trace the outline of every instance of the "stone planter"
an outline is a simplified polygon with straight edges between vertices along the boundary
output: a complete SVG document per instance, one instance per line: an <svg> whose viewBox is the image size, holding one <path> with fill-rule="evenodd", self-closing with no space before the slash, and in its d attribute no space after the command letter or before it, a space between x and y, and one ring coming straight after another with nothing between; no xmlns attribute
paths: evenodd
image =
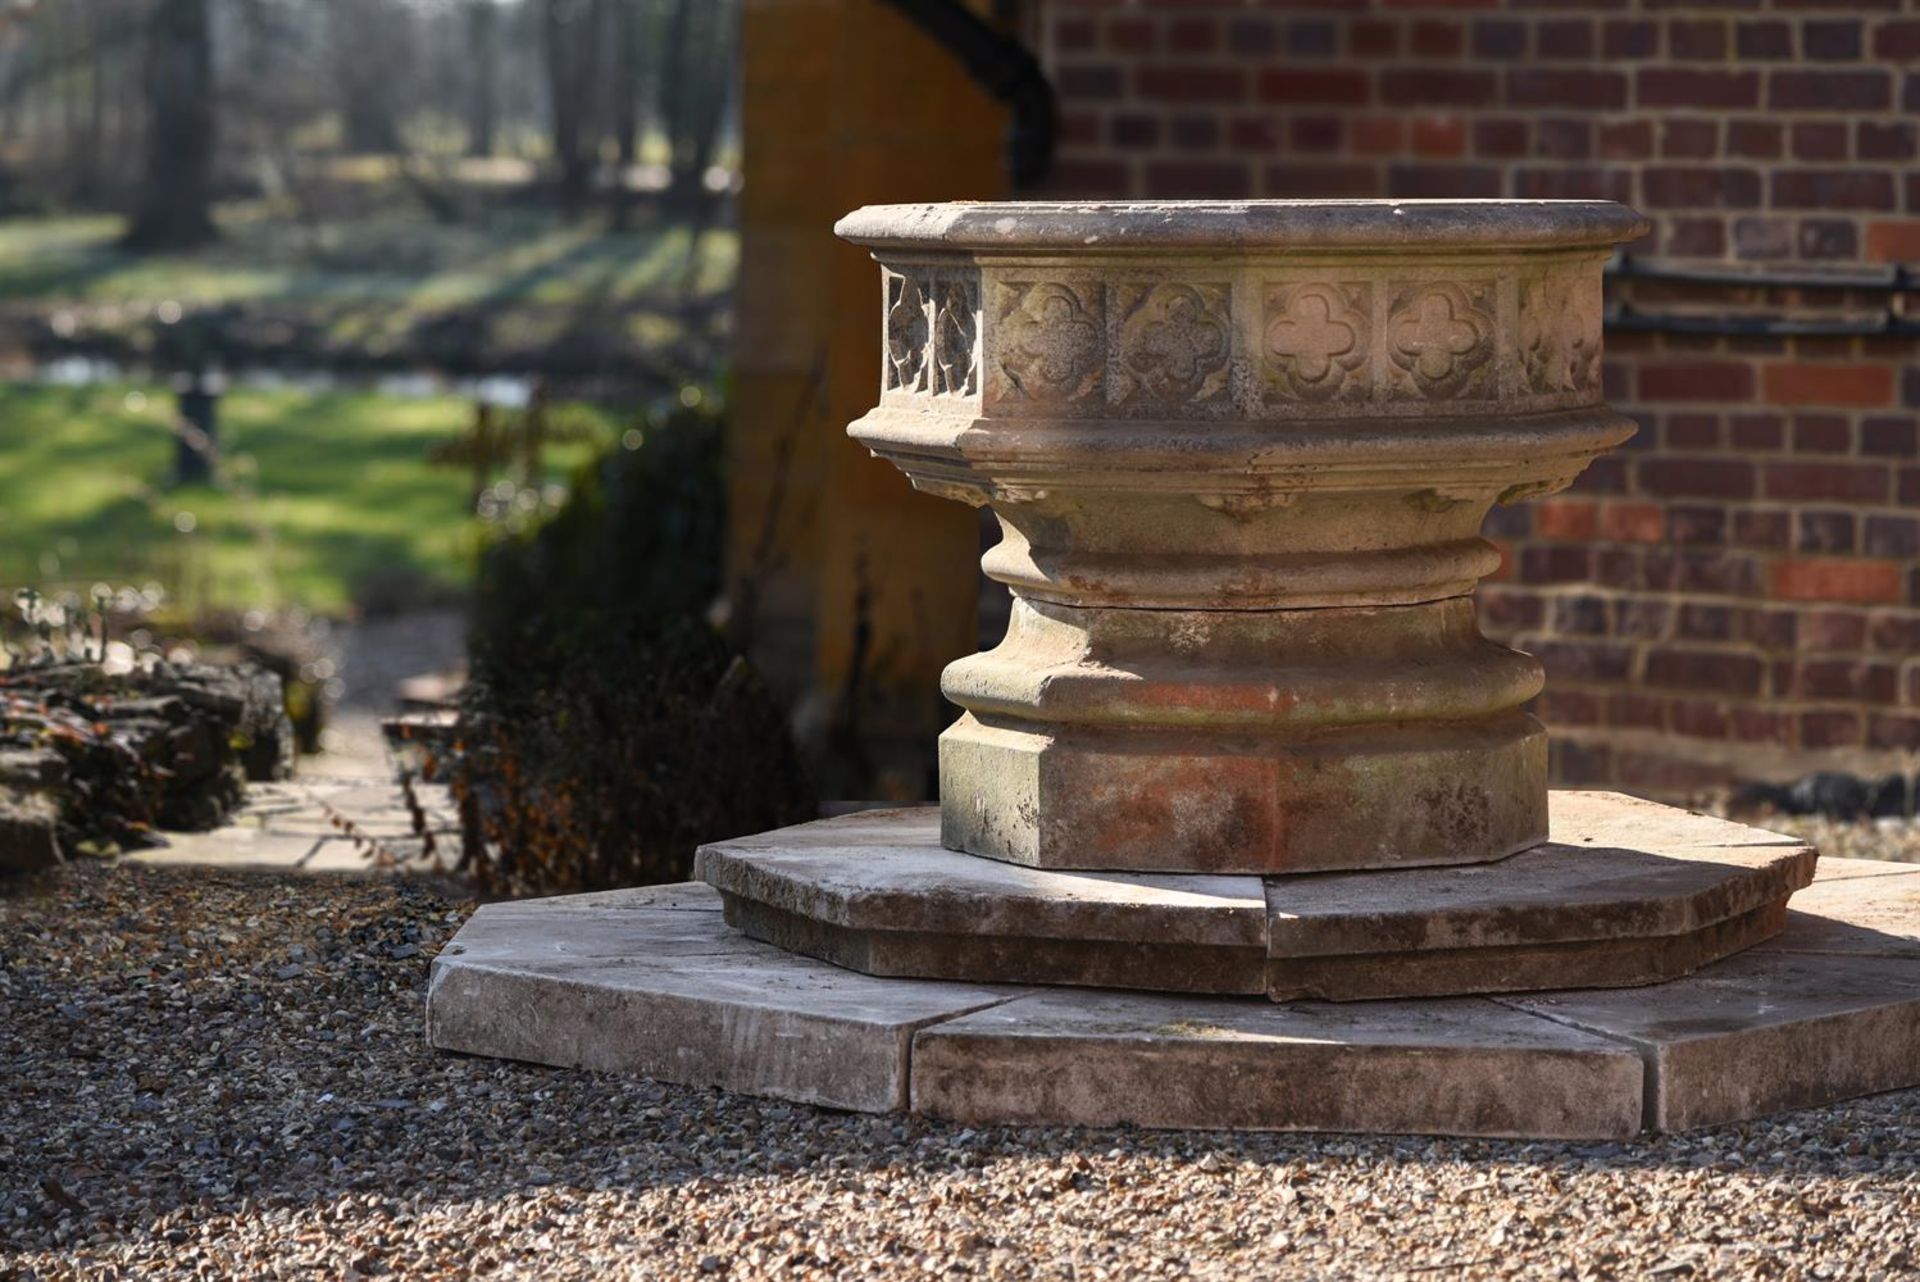
<svg viewBox="0 0 1920 1282"><path fill-rule="evenodd" d="M1546 839L1545 735L1523 706L1541 687L1538 664L1479 635L1469 593L1499 558L1477 532L1490 506L1555 492L1633 428L1600 400L1601 267L1612 247L1645 229L1638 214L1609 202L1346 202L951 205L868 207L840 221L839 235L870 248L884 270L883 374L878 406L849 431L926 491L993 508L1005 536L983 563L1017 598L1005 641L948 667L941 688L966 714L941 737L942 842L950 848L1044 869L1270 873L1468 863L1499 859Z"/></svg>

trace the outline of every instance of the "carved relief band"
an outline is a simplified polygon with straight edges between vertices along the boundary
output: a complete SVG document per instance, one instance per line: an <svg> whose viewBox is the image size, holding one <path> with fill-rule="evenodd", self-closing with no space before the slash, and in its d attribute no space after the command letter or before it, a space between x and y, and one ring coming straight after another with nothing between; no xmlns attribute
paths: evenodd
<svg viewBox="0 0 1920 1282"><path fill-rule="evenodd" d="M941 739L942 838L951 848L1041 867L1268 873L1497 860L1545 836L1545 734L1523 707L1541 686L1538 664L1479 635L1469 593L1499 560L1478 529L1492 504L1556 491L1632 428L1599 400L1600 268L1612 247L1644 229L1638 214L1608 202L1340 202L878 206L848 216L839 233L871 249L888 280L882 346L887 395L850 432L929 492L994 508L1003 534L982 565L1016 595L1012 626L1000 646L950 665L942 689L966 714Z"/></svg>

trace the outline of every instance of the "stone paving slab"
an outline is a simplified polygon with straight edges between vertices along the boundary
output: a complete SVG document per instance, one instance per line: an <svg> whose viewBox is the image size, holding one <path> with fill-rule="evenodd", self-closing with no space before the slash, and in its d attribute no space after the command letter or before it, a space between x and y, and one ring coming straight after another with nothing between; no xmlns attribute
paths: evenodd
<svg viewBox="0 0 1920 1282"><path fill-rule="evenodd" d="M889 1111L907 1106L911 1035L921 1026L997 1003L1016 991L983 986L874 979L746 940L710 911L503 904L482 907L434 962L428 1002L428 1038L437 1048L562 1066L640 1074L861 1111Z"/></svg>
<svg viewBox="0 0 1920 1282"><path fill-rule="evenodd" d="M1134 1125L1160 1128L1351 1131L1610 1140L1639 1132L1643 1071L1639 1056L1622 1044L1475 999L1277 1005L1099 992L1056 992L1026 997L930 1027L914 1038L913 1109L972 1123Z"/></svg>
<svg viewBox="0 0 1920 1282"><path fill-rule="evenodd" d="M1691 977L1646 989L1562 993L1499 999L1512 1006L1617 1040L1638 1050L1648 1067L1647 1125L1653 1130L1674 1131L1718 1124L1920 1084L1920 963L1903 958L1834 956L1759 949L1715 964Z"/></svg>
<svg viewBox="0 0 1920 1282"><path fill-rule="evenodd" d="M164 845L128 854L132 862L171 866L192 865L322 873L429 872L452 862L459 848L453 805L444 786L416 784L416 792L441 856L436 862L417 833L397 783L303 776L290 781L249 785L247 798L228 824L206 833L168 833ZM368 839L356 846L349 833Z"/></svg>

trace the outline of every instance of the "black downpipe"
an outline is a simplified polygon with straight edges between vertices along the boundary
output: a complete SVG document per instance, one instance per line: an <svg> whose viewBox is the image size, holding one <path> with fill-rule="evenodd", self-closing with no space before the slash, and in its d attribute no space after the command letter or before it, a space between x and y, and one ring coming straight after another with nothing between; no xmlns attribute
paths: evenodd
<svg viewBox="0 0 1920 1282"><path fill-rule="evenodd" d="M1036 57L1019 40L987 23L957 0L884 0L950 53L974 81L1012 112L1006 142L1006 163L1013 188L1028 189L1042 181L1051 170L1057 138L1057 107L1054 91Z"/></svg>
<svg viewBox="0 0 1920 1282"><path fill-rule="evenodd" d="M1775 269L1754 271L1705 265L1680 265L1622 256L1606 268L1607 279L1623 281L1645 280L1671 284L1769 291L1845 292L1884 296L1889 301L1885 311L1872 315L1794 317L1755 312L1707 314L1642 310L1624 301L1607 312L1605 325L1612 330L1717 336L1801 337L1836 336L1920 337L1920 321L1903 314L1903 297L1920 291L1920 275L1905 265L1849 271Z"/></svg>

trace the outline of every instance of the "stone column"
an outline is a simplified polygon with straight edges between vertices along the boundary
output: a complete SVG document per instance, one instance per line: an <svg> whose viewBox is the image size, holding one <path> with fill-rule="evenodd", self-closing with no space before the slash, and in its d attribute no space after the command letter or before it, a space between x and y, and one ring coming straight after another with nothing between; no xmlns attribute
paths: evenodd
<svg viewBox="0 0 1920 1282"><path fill-rule="evenodd" d="M1538 663L1479 635L1469 593L1499 558L1477 532L1490 506L1559 491L1633 426L1600 401L1601 266L1614 245L1645 230L1637 213L1610 202L1335 201L1147 204L953 204L866 207L840 221L838 234L870 249L884 270L880 403L850 433L927 491L994 509L1004 534L983 565L1017 597L1006 640L946 668L941 689L966 714L941 737L942 841L950 848L1039 868L1282 873L1499 860L1546 838L1545 731L1523 706L1542 686Z"/></svg>

